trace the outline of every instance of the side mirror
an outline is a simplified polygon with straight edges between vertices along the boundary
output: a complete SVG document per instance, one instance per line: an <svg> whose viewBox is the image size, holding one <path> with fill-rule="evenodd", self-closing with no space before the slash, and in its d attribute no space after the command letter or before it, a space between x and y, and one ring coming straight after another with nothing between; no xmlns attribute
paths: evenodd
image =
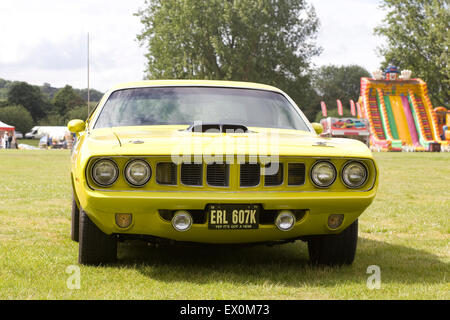
<svg viewBox="0 0 450 320"><path fill-rule="evenodd" d="M85 130L86 126L85 121L77 119L69 121L69 122L67 126L69 131L73 133L79 133Z"/></svg>
<svg viewBox="0 0 450 320"><path fill-rule="evenodd" d="M323 131L324 130L322 125L319 123L312 123L312 126L317 134L320 135Z"/></svg>

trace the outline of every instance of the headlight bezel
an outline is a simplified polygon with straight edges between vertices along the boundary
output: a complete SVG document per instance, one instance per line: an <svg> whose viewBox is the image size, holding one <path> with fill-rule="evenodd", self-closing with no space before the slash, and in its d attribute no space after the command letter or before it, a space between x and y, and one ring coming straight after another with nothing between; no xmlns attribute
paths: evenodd
<svg viewBox="0 0 450 320"><path fill-rule="evenodd" d="M346 187L350 189L358 189L364 186L367 182L369 178L369 170L367 166L364 162L355 160L348 160L343 166L341 172L341 180L345 187ZM355 163L361 165L362 167L365 171L365 178L362 183L357 185L358 186L353 186L347 183L345 177L345 171L348 166Z"/></svg>
<svg viewBox="0 0 450 320"><path fill-rule="evenodd" d="M135 159L131 159L125 164L123 174L124 178L128 185L132 187L139 188L143 187L148 184L152 177L153 173L152 167L151 166L145 159L139 158L133 158ZM148 170L148 176L145 181L144 183L138 184L132 182L129 177L128 172L129 169L132 164L137 162L139 162L143 163L147 166Z"/></svg>
<svg viewBox="0 0 450 320"><path fill-rule="evenodd" d="M338 172L335 165L330 161L328 160L318 160L312 165L310 170L309 175L311 181L314 186L321 189L325 189L330 187L334 184L337 179ZM330 165L333 170L334 174L334 177L330 184L324 185L320 185L322 184L317 183L313 177L313 172L317 165L321 164L322 163L326 163Z"/></svg>
<svg viewBox="0 0 450 320"><path fill-rule="evenodd" d="M108 158L98 158L92 165L90 171L90 176L94 183L101 187L106 187L104 188L110 187L116 183L120 175L120 169L116 162L112 159ZM107 184L100 183L96 177L94 173L94 171L96 167L101 162L107 162L111 164L112 164L116 171L115 177L111 183Z"/></svg>

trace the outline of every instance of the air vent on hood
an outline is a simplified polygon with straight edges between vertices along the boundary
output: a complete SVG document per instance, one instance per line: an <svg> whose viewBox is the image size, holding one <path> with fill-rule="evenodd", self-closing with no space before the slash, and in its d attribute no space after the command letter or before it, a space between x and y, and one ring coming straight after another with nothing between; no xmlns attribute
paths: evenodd
<svg viewBox="0 0 450 320"><path fill-rule="evenodd" d="M188 131L192 132L213 133L246 133L250 132L248 128L244 125L236 124L195 124L190 126L187 130Z"/></svg>

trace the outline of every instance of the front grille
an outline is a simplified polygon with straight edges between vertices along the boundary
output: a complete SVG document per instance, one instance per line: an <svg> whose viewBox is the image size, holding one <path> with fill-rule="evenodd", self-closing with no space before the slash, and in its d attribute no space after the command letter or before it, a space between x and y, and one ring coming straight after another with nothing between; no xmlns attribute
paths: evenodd
<svg viewBox="0 0 450 320"><path fill-rule="evenodd" d="M282 162L277 164L268 164L265 166L266 172L264 177L265 181L265 186L278 186L282 184L283 182L283 166ZM274 173L272 174L267 174L269 173Z"/></svg>
<svg viewBox="0 0 450 320"><path fill-rule="evenodd" d="M208 185L213 186L225 187L229 185L229 165L225 164L209 164L211 165L207 165L207 181Z"/></svg>
<svg viewBox="0 0 450 320"><path fill-rule="evenodd" d="M303 185L305 182L305 165L302 163L289 163L288 166L288 185L294 186L299 185Z"/></svg>
<svg viewBox="0 0 450 320"><path fill-rule="evenodd" d="M215 187L223 187L228 188L232 185L232 181L238 180L239 187L255 187L259 186L268 188L279 186L304 186L306 178L306 168L304 163L294 162L283 162L264 165L257 163L224 164L214 163L209 164L189 163L183 163L179 165L168 161L155 163L155 182L160 185L175 186L179 183L186 186L192 186L196 187L205 185ZM233 172L239 173L237 178L232 176ZM235 171L234 166L238 166Z"/></svg>
<svg viewBox="0 0 450 320"><path fill-rule="evenodd" d="M177 168L176 164L169 162L165 162L163 163L158 163L156 167L156 181L158 184L165 185L176 185L177 183Z"/></svg>
<svg viewBox="0 0 450 320"><path fill-rule="evenodd" d="M240 186L243 187L250 187L259 185L260 181L260 176L261 172L259 164L252 164L246 163L240 165Z"/></svg>
<svg viewBox="0 0 450 320"><path fill-rule="evenodd" d="M202 164L184 164L184 162L181 166L181 182L185 185L197 186L201 186L202 184Z"/></svg>

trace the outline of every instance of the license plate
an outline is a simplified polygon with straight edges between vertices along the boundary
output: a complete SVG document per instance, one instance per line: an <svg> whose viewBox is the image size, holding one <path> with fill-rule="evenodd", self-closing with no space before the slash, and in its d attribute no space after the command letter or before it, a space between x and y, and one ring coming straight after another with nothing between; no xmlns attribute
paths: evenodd
<svg viewBox="0 0 450 320"><path fill-rule="evenodd" d="M258 229L259 225L259 219L260 205L250 204L252 205L244 204L212 204L207 207L208 221L208 228L216 230L225 230L248 229Z"/></svg>

